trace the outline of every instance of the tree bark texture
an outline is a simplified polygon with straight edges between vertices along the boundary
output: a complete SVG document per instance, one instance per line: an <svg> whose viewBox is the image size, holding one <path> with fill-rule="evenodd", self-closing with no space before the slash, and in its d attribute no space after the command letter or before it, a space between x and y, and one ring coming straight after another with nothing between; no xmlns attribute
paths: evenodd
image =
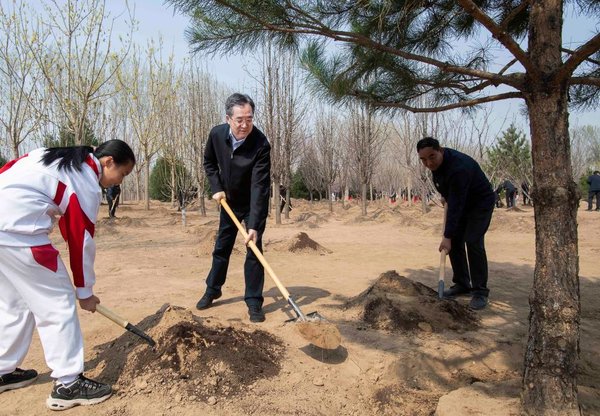
<svg viewBox="0 0 600 416"><path fill-rule="evenodd" d="M530 296L529 335L524 361L522 403L527 414L539 416L559 415L564 416L579 415L576 380L579 351L579 335L580 301L578 268L577 225L576 219L579 196L579 191L572 177L568 125L567 92L567 79L557 79L554 75L562 63L560 53L562 22L562 2L558 0L533 1L530 24L529 53L538 73L529 74L528 90L525 94L530 120L530 132L532 140L533 173L534 177L533 190L536 242L536 262L533 287Z"/></svg>

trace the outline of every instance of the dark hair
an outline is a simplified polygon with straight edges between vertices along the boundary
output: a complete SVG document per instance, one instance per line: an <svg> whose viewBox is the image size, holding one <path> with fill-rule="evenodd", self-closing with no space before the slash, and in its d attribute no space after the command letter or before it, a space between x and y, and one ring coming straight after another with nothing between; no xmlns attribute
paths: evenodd
<svg viewBox="0 0 600 416"><path fill-rule="evenodd" d="M242 106L246 104L250 104L253 114L255 111L255 103L248 95L239 93L234 93L227 98L225 104L226 115L231 116L233 115L233 106Z"/></svg>
<svg viewBox="0 0 600 416"><path fill-rule="evenodd" d="M112 156L117 165L121 165L129 163L135 164L136 162L134 153L128 144L121 140L115 139L104 142L95 149L89 146L54 147L46 149L42 159L43 164L47 166L59 159L58 169L63 169L68 171L74 169L81 172L81 167L90 153L91 153L98 159L105 156Z"/></svg>
<svg viewBox="0 0 600 416"><path fill-rule="evenodd" d="M439 141L435 139L432 137L426 137L418 141L416 146L417 152L424 148L428 147L432 147L435 150L440 150L440 146Z"/></svg>

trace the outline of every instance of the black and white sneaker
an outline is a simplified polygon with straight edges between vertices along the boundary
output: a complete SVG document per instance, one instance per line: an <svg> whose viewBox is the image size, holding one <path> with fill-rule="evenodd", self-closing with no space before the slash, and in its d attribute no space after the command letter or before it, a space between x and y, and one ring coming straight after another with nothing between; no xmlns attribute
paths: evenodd
<svg viewBox="0 0 600 416"><path fill-rule="evenodd" d="M21 388L26 386L34 382L38 375L37 371L33 370L23 370L17 367L13 372L0 376L0 393L9 390Z"/></svg>
<svg viewBox="0 0 600 416"><path fill-rule="evenodd" d="M71 408L78 405L91 405L99 403L109 398L112 393L112 389L110 385L98 382L87 378L80 374L76 380L66 385L56 382L52 391L46 402L48 408L52 410L63 410Z"/></svg>

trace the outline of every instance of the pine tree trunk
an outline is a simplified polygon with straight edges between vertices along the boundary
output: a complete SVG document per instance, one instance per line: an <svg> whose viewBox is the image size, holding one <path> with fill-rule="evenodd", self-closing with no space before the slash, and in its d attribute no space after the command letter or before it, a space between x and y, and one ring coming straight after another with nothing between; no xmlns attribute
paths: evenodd
<svg viewBox="0 0 600 416"><path fill-rule="evenodd" d="M533 287L530 296L529 334L524 363L522 402L527 414L539 416L571 416L580 415L578 403L576 378L579 343L580 300L578 270L577 225L576 220L579 192L572 178L568 124L567 97L568 88L567 81L555 79L554 75L561 62L562 1L556 0L533 3L530 21L529 40L530 57L539 73L529 75L528 90L525 95L530 119L534 181L532 194L535 201L536 262Z"/></svg>

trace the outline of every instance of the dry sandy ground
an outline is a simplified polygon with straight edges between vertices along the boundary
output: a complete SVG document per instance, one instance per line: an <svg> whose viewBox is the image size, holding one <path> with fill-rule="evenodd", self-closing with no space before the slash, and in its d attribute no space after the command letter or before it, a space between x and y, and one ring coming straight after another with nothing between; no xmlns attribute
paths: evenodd
<svg viewBox="0 0 600 416"><path fill-rule="evenodd" d="M491 305L479 313L480 327L433 331L425 324L411 330L377 330L363 320L360 305L348 309L342 306L373 285L384 272L392 271L433 288L437 287L438 251L442 212L437 206L425 215L416 207L392 207L385 203L370 206L368 218L362 218L357 205L345 210L338 204L330 214L325 204L295 201L291 217L278 227L271 220L265 236L265 256L305 313L317 310L338 326L343 338L341 347L330 352L308 344L286 320L293 316L273 282L266 276L265 295L266 323L250 324L243 299L243 247L240 240L232 258L223 297L210 309L198 312L194 307L205 288L204 280L211 264L212 239L217 226L217 208L211 204L207 218L188 211L186 228L182 226L180 214L168 205L153 202L151 211L144 211L142 205L126 204L119 208L117 220L109 221L103 205L97 231L97 283L95 289L103 304L148 330L152 336L162 337L176 319L171 317L155 328L157 312L165 303L189 309L186 317L199 327L169 339L186 346L171 345L170 353L154 357L148 347L99 314L80 312L86 347L86 375L115 383L116 395L100 405L70 409L70 415L326 415L518 415L518 396L524 345L527 337L528 295L532 282L534 263L533 209L528 207L516 211L496 210L486 239L490 266ZM582 311L581 330L580 396L585 415L600 415L600 292L599 257L600 213L580 210L578 221ZM31 387L0 394L0 415L48 415L44 402L52 386L39 341L36 337L23 367L37 369L41 375ZM304 232L318 245L292 251L298 232ZM58 246L66 259L66 249L55 234Z"/></svg>

